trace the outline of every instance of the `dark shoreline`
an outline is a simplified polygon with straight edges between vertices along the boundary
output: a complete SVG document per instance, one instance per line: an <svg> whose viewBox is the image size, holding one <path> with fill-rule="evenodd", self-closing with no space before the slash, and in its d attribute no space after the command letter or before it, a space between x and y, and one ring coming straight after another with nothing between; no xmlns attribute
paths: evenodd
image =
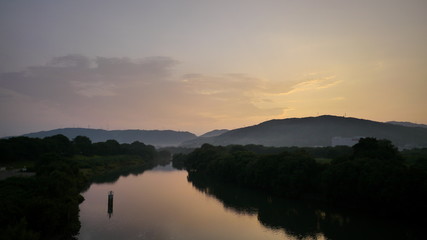
<svg viewBox="0 0 427 240"><path fill-rule="evenodd" d="M0 181L12 177L30 177L35 175L37 173L33 172L23 172L19 169L11 169L13 170L8 170L0 171Z"/></svg>

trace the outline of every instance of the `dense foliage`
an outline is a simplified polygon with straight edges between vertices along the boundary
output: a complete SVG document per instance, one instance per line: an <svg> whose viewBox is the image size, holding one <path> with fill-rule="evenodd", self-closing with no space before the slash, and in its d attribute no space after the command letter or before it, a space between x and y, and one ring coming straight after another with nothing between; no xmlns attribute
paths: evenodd
<svg viewBox="0 0 427 240"><path fill-rule="evenodd" d="M0 151L1 155L0 162L2 164L9 164L18 161L26 160L27 161L38 161L42 155L46 153L54 153L66 157L75 155L92 156L96 155L100 156L123 155L137 155L142 157L151 159L155 157L157 152L154 147L137 141L130 144L120 144L115 140L109 140L102 142L92 143L90 139L84 136L77 136L71 141L63 135L53 135L55 136L46 137L42 139L25 137L16 137L5 139L0 139Z"/></svg>
<svg viewBox="0 0 427 240"><path fill-rule="evenodd" d="M66 239L70 236L77 234L80 228L80 223L78 218L79 204L83 199L79 193L84 184L84 178L80 175L79 170L74 163L61 157L56 154L46 154L40 158L36 168L38 174L34 177L22 177L10 178L0 182L0 190L1 194L0 203L0 208L1 212L0 217L1 233L0 238L5 239L47 239L51 238Z"/></svg>
<svg viewBox="0 0 427 240"><path fill-rule="evenodd" d="M189 154L178 154L174 156L173 165L179 167L184 167L192 174L201 174L213 176L224 181L234 182L244 186L248 186L261 189L291 198L314 199L337 205L375 212L386 215L413 217L427 213L427 171L425 158L418 159L415 164L409 164L389 140L377 140L373 138L363 138L349 152L342 148L329 148L328 152L333 152L332 161L327 162L317 161L313 156L314 151L306 151L302 149L272 154L261 154L252 150L254 146L235 146L223 147L206 144Z"/></svg>
<svg viewBox="0 0 427 240"><path fill-rule="evenodd" d="M81 136L76 137L71 141L62 134L41 139L24 137L19 137L0 140L0 163L4 166L15 166L22 162L29 165L29 169L36 172L35 177L12 177L0 182L0 239L73 239L80 229L79 214L79 204L84 200L80 193L89 183L97 178L130 168L146 169L153 166L158 162L164 162L171 156L166 152L157 152L154 147L138 142L130 144L120 144L114 140L97 143L92 143L89 138Z"/></svg>

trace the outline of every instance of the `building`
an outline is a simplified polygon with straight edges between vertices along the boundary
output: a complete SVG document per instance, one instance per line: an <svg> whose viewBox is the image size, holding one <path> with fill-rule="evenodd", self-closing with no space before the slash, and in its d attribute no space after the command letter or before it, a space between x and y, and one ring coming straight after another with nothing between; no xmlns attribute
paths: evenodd
<svg viewBox="0 0 427 240"><path fill-rule="evenodd" d="M361 138L363 138L362 136L348 137L340 137L336 136L338 137L333 137L331 143L332 141L331 145L334 147L337 146L349 146L351 147L358 143Z"/></svg>

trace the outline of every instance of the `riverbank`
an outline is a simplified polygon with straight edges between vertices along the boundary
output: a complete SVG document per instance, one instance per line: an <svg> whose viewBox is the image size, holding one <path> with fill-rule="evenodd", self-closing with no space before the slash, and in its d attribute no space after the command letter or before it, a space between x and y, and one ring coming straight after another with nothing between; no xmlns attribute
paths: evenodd
<svg viewBox="0 0 427 240"><path fill-rule="evenodd" d="M6 170L0 171L0 181L12 177L30 177L35 175L35 172L24 172L20 169L14 169L10 170Z"/></svg>
<svg viewBox="0 0 427 240"><path fill-rule="evenodd" d="M84 160L80 157L64 158L53 155L42 160L43 164L37 166L37 174L17 170L3 171L1 174L3 178L0 182L0 191L3 196L0 200L0 224L0 239L25 239L29 240L52 239L72 239L80 230L79 212L79 206L84 200L81 194L94 182L113 182L123 175L127 175L135 172L140 173L156 165L153 161L134 156L124 156L116 157L112 156L94 157L89 157Z"/></svg>
<svg viewBox="0 0 427 240"><path fill-rule="evenodd" d="M0 162L1 166L12 166L16 169L23 168L20 166L29 166L37 174L15 171L4 171L2 180L0 182L0 239L24 239L28 240L53 239L73 239L80 229L79 212L79 204L85 200L81 194L96 178L118 173L127 172L131 169L144 169L152 167L163 158L167 157L167 153L157 152L154 147L138 142L130 144L121 144L113 140L93 144L88 138L80 136L71 141L63 135L57 135L40 139L24 137L19 137L0 140L0 147L3 155ZM29 176L27 177L12 177L14 176Z"/></svg>

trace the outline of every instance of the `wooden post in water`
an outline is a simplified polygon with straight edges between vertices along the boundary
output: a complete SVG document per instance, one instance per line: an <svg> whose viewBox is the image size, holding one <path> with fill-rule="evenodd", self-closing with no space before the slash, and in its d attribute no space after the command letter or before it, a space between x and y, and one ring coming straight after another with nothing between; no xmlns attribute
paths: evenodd
<svg viewBox="0 0 427 240"><path fill-rule="evenodd" d="M110 191L108 195L108 212L109 218L111 218L113 211L113 191Z"/></svg>

